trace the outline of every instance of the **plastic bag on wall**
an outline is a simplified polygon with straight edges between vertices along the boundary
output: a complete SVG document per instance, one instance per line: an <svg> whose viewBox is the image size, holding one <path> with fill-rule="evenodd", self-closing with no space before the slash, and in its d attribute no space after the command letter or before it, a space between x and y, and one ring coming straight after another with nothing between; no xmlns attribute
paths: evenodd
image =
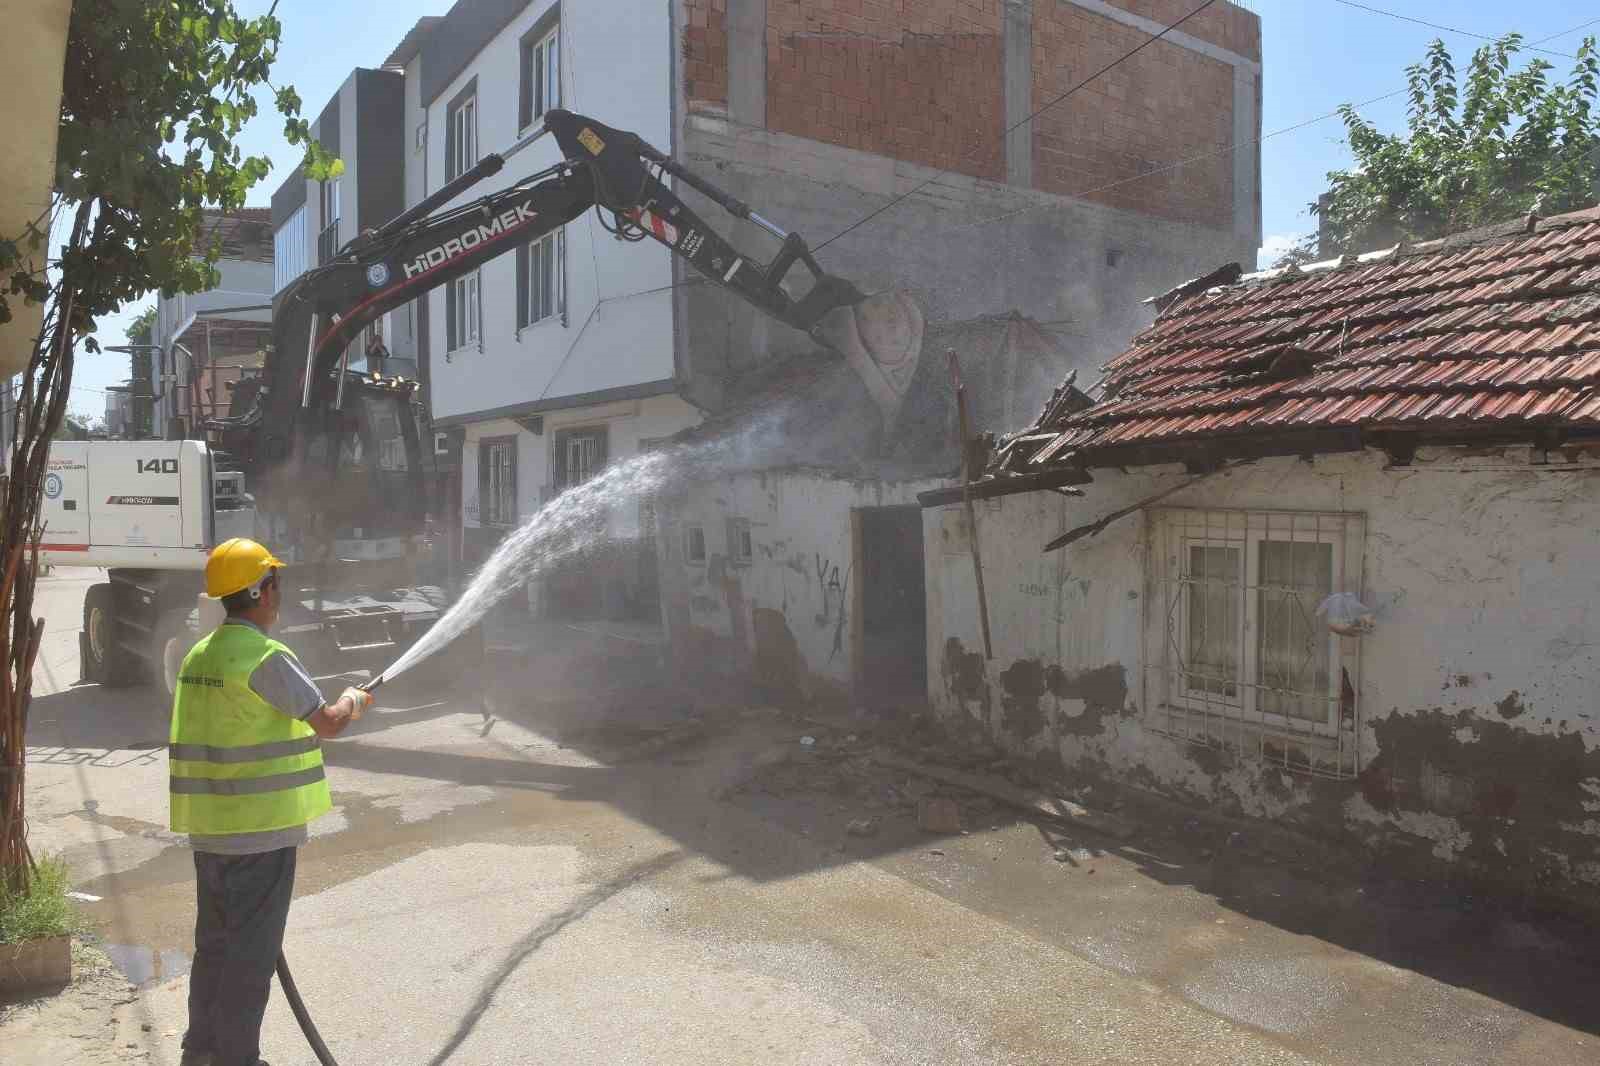
<svg viewBox="0 0 1600 1066"><path fill-rule="evenodd" d="M1355 595L1347 592L1337 592L1325 598L1316 609L1316 614L1323 618L1331 631L1341 635L1354 636L1371 632L1375 624L1374 612Z"/></svg>

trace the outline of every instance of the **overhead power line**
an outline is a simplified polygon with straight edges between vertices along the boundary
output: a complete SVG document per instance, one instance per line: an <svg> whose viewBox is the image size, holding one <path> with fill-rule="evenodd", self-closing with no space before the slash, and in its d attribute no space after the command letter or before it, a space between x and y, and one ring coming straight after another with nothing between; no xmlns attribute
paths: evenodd
<svg viewBox="0 0 1600 1066"><path fill-rule="evenodd" d="M1008 136L1114 68L1163 38L1210 7L1217 0L1204 0L1199 5L1180 18L1149 37L1133 48L1100 68L1004 130L999 140L1001 152ZM951 171L947 168L939 171L821 243L812 252L817 252L914 195Z"/></svg>
<svg viewBox="0 0 1600 1066"><path fill-rule="evenodd" d="M1334 0L1334 2L1348 7L1445 32L1496 43L1503 38L1466 30L1387 10L1352 0ZM1530 44L1527 49L1575 61L1576 56L1572 54L1538 47Z"/></svg>
<svg viewBox="0 0 1600 1066"><path fill-rule="evenodd" d="M1258 145L1269 139L1290 133L1338 116L1343 112L1346 104L1332 110L1247 140L1235 142L1127 177L1066 195L1065 199L1082 199L1126 185L1170 172L1195 163L1230 154L1240 149ZM1050 205L1035 202L1013 210L965 224L962 228L973 228L998 223ZM1529 43L1526 47L1532 50L1538 45L1600 24L1599 17ZM1409 92L1407 85L1349 106L1357 110ZM1348 0L1335 0L1342 3Z"/></svg>

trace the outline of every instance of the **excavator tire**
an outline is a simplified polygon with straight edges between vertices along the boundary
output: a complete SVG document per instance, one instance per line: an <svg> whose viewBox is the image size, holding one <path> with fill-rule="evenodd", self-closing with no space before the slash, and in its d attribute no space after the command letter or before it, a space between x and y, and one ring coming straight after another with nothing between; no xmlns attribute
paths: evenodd
<svg viewBox="0 0 1600 1066"><path fill-rule="evenodd" d="M95 681L108 687L124 687L134 684L140 676L138 658L120 643L121 624L117 614L115 593L111 583L101 583L90 587L85 595L82 630L80 636L81 671L85 680Z"/></svg>

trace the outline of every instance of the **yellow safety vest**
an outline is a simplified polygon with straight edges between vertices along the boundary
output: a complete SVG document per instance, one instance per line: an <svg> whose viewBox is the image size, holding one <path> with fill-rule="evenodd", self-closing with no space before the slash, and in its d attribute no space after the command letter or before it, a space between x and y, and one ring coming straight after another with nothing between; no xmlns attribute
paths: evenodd
<svg viewBox="0 0 1600 1066"><path fill-rule="evenodd" d="M170 816L172 832L212 836L279 830L306 824L332 809L319 741L310 726L277 710L248 687L254 670L274 652L293 653L252 626L225 623L195 645L180 668L170 734Z"/></svg>

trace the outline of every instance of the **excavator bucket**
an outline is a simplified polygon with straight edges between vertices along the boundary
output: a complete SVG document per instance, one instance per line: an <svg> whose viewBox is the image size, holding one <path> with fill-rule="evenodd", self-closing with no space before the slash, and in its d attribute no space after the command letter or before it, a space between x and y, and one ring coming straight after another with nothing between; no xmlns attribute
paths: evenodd
<svg viewBox="0 0 1600 1066"><path fill-rule="evenodd" d="M812 329L812 335L840 353L861 378L883 416L885 433L892 431L919 362L925 325L924 315L915 300L902 290L893 289L826 312Z"/></svg>

